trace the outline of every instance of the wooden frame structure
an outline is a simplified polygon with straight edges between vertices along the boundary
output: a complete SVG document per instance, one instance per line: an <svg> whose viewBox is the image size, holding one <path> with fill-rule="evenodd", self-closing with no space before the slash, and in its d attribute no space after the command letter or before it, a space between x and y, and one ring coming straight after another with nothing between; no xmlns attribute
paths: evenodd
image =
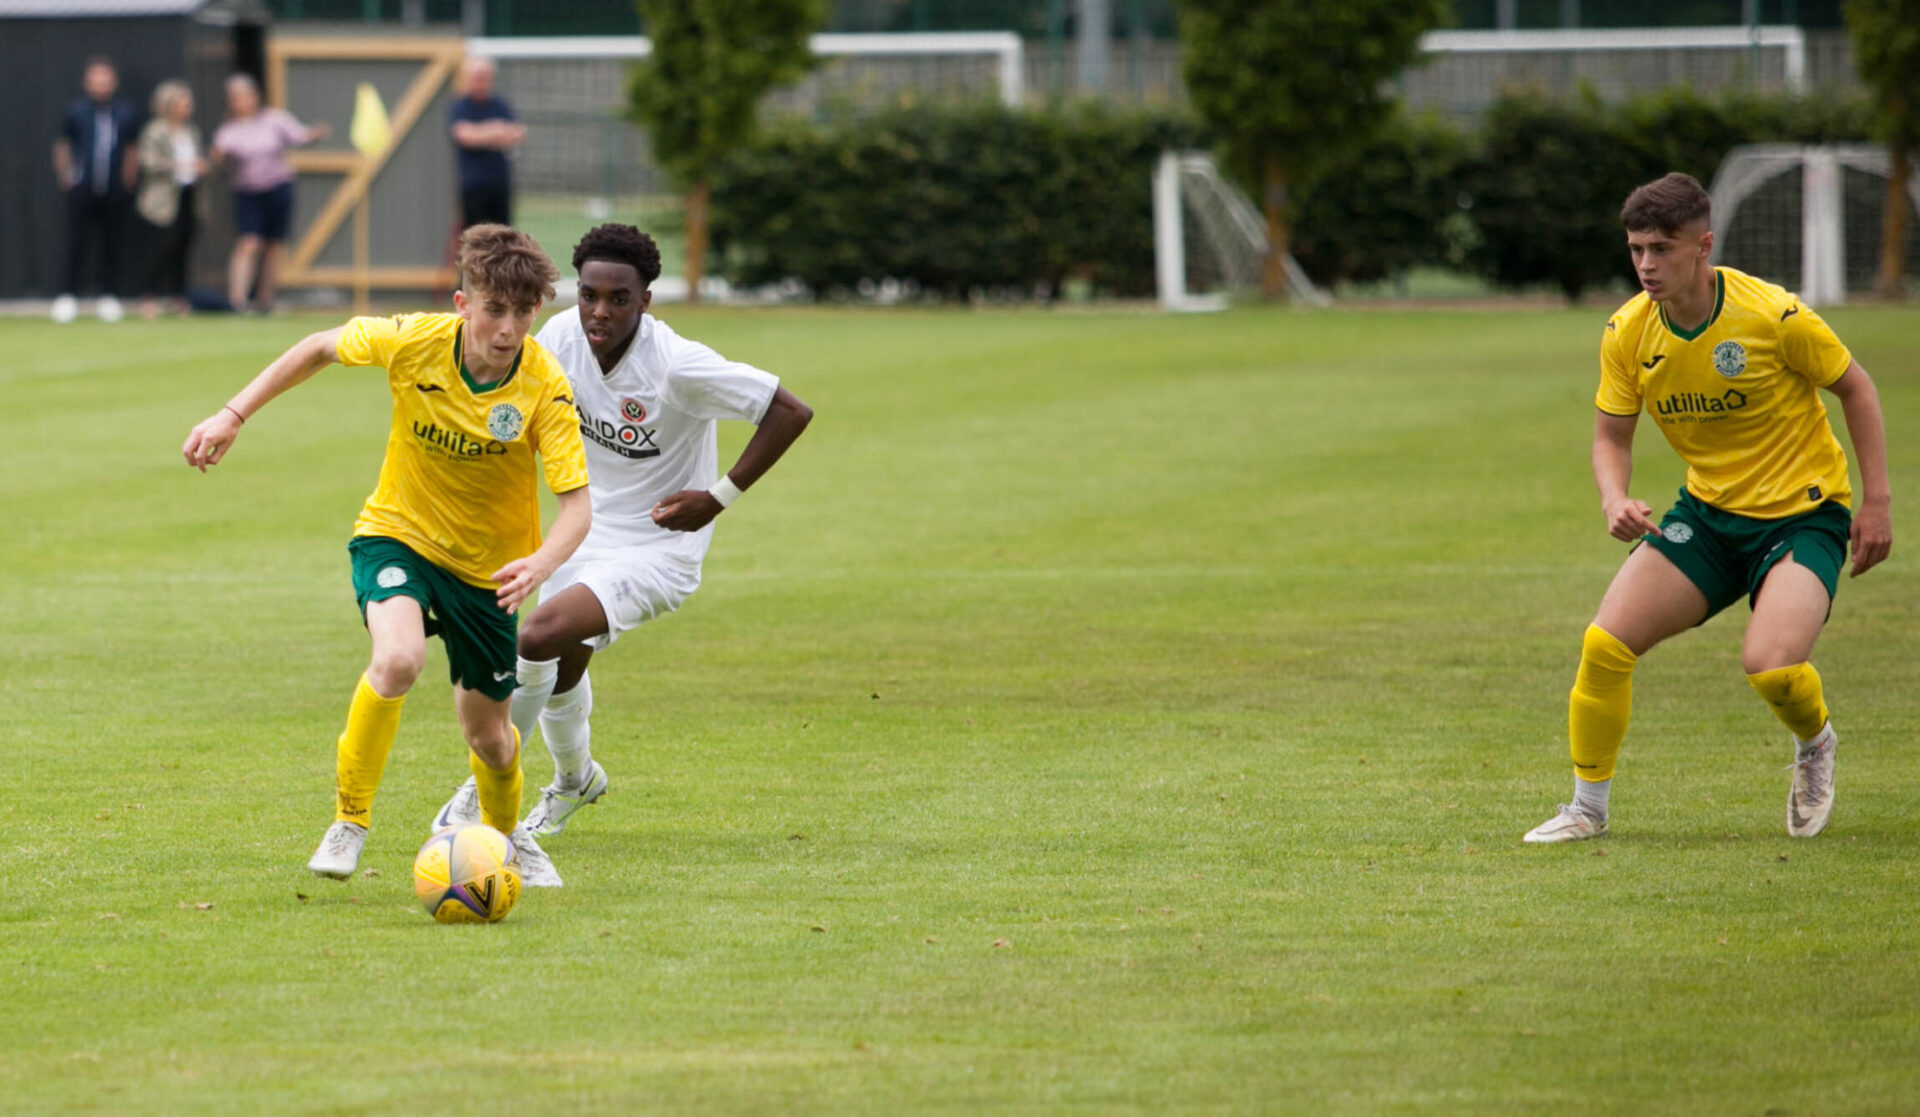
<svg viewBox="0 0 1920 1117"><path fill-rule="evenodd" d="M356 312L365 312L373 287L443 291L458 285L452 268L443 264L375 267L371 262L369 191L391 155L420 120L437 95L456 74L466 54L461 40L448 38L386 38L304 37L269 40L267 52L267 99L270 104L285 107L289 63L299 61L417 61L423 64L390 114L390 135L384 149L370 155L355 151L292 151L287 160L297 173L344 175L290 252L279 280L285 286L322 285L351 287ZM352 263L349 267L316 266L315 262L352 215Z"/></svg>

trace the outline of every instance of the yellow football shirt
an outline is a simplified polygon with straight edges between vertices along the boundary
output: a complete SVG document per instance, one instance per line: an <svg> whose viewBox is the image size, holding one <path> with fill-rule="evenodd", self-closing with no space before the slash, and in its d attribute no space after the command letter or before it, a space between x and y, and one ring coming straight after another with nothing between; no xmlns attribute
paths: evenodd
<svg viewBox="0 0 1920 1117"><path fill-rule="evenodd" d="M1628 302L1607 322L1601 344L1601 378L1595 402L1600 411L1621 416L1636 415L1644 408L1688 467L1687 488L1696 498L1723 510L1761 519L1776 519L1808 511L1831 499L1851 505L1847 458L1833 432L1817 389L1832 385L1849 369L1852 357L1827 324L1792 293L1730 268L1716 268L1716 303L1707 321L1694 331L1676 329L1645 292Z"/></svg>
<svg viewBox="0 0 1920 1117"><path fill-rule="evenodd" d="M378 483L354 525L354 535L395 538L471 585L494 589L491 575L508 562L535 552L542 540L534 454L539 453L548 487L557 494L586 486L588 477L571 389L563 371L549 353L529 338L506 379L480 387L469 378L462 360L462 319L453 313L351 318L336 348L342 365L386 367L393 407L387 450Z"/></svg>

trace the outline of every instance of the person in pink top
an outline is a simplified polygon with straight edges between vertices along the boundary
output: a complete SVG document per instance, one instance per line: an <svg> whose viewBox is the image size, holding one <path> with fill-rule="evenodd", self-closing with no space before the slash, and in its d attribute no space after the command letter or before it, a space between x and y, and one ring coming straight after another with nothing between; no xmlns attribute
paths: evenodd
<svg viewBox="0 0 1920 1117"><path fill-rule="evenodd" d="M231 168L237 238L229 263L229 297L235 311L270 309L274 295L273 280L290 226L294 172L285 159L285 151L326 137L331 131L325 121L306 126L282 108L262 108L259 87L249 75L235 73L226 80L229 117L213 135L213 156Z"/></svg>

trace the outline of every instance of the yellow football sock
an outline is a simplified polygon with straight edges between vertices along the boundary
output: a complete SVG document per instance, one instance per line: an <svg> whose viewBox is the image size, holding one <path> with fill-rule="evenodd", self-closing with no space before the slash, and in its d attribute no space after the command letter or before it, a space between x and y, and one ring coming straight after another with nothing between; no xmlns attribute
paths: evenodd
<svg viewBox="0 0 1920 1117"><path fill-rule="evenodd" d="M524 781L520 762L518 730L513 730L515 745L514 758L505 769L496 771L487 766L476 753L469 752L470 768L475 778L483 822L502 833L511 834L517 823Z"/></svg>
<svg viewBox="0 0 1920 1117"><path fill-rule="evenodd" d="M369 826L372 801L377 790L397 729L405 694L389 698L376 693L363 674L354 693L345 730L338 740L336 767L336 820Z"/></svg>
<svg viewBox="0 0 1920 1117"><path fill-rule="evenodd" d="M1590 782L1611 780L1617 757L1630 718L1632 695L1631 675L1638 657L1614 636L1591 624L1584 633L1580 666L1569 699L1569 743L1577 778Z"/></svg>
<svg viewBox="0 0 1920 1117"><path fill-rule="evenodd" d="M1829 718L1820 676L1810 663L1802 663L1749 675L1749 683L1770 706L1777 717L1802 741L1811 740L1821 732Z"/></svg>

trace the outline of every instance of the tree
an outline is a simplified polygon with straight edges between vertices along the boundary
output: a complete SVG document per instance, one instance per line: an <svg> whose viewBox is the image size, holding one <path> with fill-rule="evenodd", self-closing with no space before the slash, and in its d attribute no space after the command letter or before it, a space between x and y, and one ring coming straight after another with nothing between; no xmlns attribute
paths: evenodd
<svg viewBox="0 0 1920 1117"><path fill-rule="evenodd" d="M1844 11L1854 44L1856 69L1873 91L1881 138L1888 144L1891 166L1883 210L1880 263L1877 290L1883 297L1896 298L1902 295L1911 204L1907 194L1914 150L1920 147L1920 105L1914 104L1920 79L1920 0L1847 0Z"/></svg>
<svg viewBox="0 0 1920 1117"><path fill-rule="evenodd" d="M653 49L649 58L635 67L629 86L630 117L649 127L655 159L677 179L685 192L685 249L689 299L696 302L706 263L712 178L718 164L752 136L757 104L767 91L803 76L817 64L807 40L823 18L819 0L635 0Z"/></svg>
<svg viewBox="0 0 1920 1117"><path fill-rule="evenodd" d="M1179 0L1179 27L1185 54L1184 74L1194 106L1225 139L1228 158L1261 189L1269 250L1263 263L1263 288L1268 298L1284 298L1290 188L1302 185L1342 152L1368 141L1392 108L1388 83L1416 58L1420 35L1438 25L1450 5L1444 0Z"/></svg>

